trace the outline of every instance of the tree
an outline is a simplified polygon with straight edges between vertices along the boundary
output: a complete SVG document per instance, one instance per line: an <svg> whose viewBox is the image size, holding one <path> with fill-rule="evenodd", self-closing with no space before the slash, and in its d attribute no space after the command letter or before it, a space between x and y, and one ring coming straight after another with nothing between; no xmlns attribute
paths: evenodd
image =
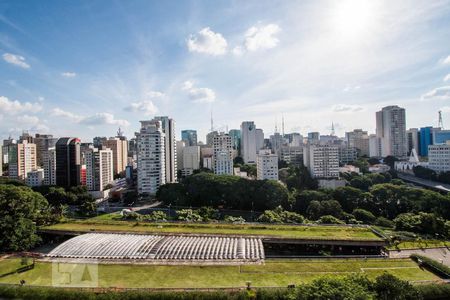
<svg viewBox="0 0 450 300"><path fill-rule="evenodd" d="M51 218L51 211L47 201L43 196L27 187L16 186L12 185L0 185L0 249L3 251L16 251L27 250L35 246L40 239L36 233L36 226L47 224Z"/></svg>
<svg viewBox="0 0 450 300"><path fill-rule="evenodd" d="M166 205L183 206L188 205L186 197L186 190L184 185L180 183L167 183L167 184L160 186L156 194L156 198L161 201Z"/></svg>
<svg viewBox="0 0 450 300"><path fill-rule="evenodd" d="M410 213L404 213L397 216L394 220L396 230L401 230L414 232L433 235L438 234L446 235L445 228L445 221L441 218L432 213L419 212L418 214Z"/></svg>
<svg viewBox="0 0 450 300"><path fill-rule="evenodd" d="M273 210L267 210L257 218L259 222L270 223L293 223L300 224L304 222L304 218L303 216L296 213L284 210L280 205Z"/></svg>
<svg viewBox="0 0 450 300"><path fill-rule="evenodd" d="M372 157L368 159L368 163L371 165L373 165L380 164L380 160L376 158Z"/></svg>
<svg viewBox="0 0 450 300"><path fill-rule="evenodd" d="M321 216L317 222L317 223L322 224L345 224L344 222L335 217L331 215L324 215L322 216Z"/></svg>
<svg viewBox="0 0 450 300"><path fill-rule="evenodd" d="M415 287L408 282L401 280L394 276L388 273L384 273L384 274L377 277L375 282L373 288L377 295L377 299L396 300L409 300L422 299L421 294L417 291Z"/></svg>
<svg viewBox="0 0 450 300"><path fill-rule="evenodd" d="M294 208L295 212L302 214L305 214L310 203L315 200L317 201L328 200L330 199L330 195L322 191L317 191L308 190L304 191L296 191L293 196L294 198Z"/></svg>
<svg viewBox="0 0 450 300"><path fill-rule="evenodd" d="M366 176L360 176L353 178L350 182L350 186L364 191L368 191L369 189L373 184L373 182Z"/></svg>
<svg viewBox="0 0 450 300"><path fill-rule="evenodd" d="M203 220L203 218L196 212L191 209L184 209L176 211L177 217L178 215L178 220L190 222L202 222Z"/></svg>
<svg viewBox="0 0 450 300"><path fill-rule="evenodd" d="M392 169L394 169L395 162L399 160L399 159L393 156L386 156L383 161L384 161L384 163L388 165Z"/></svg>
<svg viewBox="0 0 450 300"><path fill-rule="evenodd" d="M354 209L352 213L357 220L360 221L361 221L366 224L373 224L376 218L372 213L366 210L362 209Z"/></svg>

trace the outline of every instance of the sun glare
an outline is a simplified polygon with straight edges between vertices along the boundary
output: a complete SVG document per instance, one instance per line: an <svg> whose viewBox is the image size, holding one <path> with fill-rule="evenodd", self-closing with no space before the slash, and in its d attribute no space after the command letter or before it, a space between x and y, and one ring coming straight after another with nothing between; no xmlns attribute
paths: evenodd
<svg viewBox="0 0 450 300"><path fill-rule="evenodd" d="M339 34L343 36L343 37L352 38L359 36L370 29L372 25L374 13L373 1L369 0L342 0L337 2L333 16L333 26Z"/></svg>

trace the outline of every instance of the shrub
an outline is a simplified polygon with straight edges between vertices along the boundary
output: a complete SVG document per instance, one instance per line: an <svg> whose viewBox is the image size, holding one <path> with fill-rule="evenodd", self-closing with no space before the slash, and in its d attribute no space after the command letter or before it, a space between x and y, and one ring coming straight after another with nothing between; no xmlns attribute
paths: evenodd
<svg viewBox="0 0 450 300"><path fill-rule="evenodd" d="M178 220L190 222L202 222L203 220L202 216L201 216L196 212L191 209L184 209L176 211L177 217L178 215Z"/></svg>
<svg viewBox="0 0 450 300"><path fill-rule="evenodd" d="M352 213L355 217L358 220L363 222L367 224L373 224L376 218L372 213L366 210L362 209L354 209Z"/></svg>
<svg viewBox="0 0 450 300"><path fill-rule="evenodd" d="M448 298L450 294L450 284L427 284L425 285L417 285L416 288L421 296L425 299L448 299Z"/></svg>
<svg viewBox="0 0 450 300"><path fill-rule="evenodd" d="M413 259L421 265L428 269L439 276L448 279L450 278L450 268L443 264L437 261L427 257L420 255L416 254L412 254L411 257Z"/></svg>
<svg viewBox="0 0 450 300"><path fill-rule="evenodd" d="M235 224L244 224L246 222L244 218L241 216L236 217L227 215L227 216L224 217L224 221L227 222Z"/></svg>
<svg viewBox="0 0 450 300"><path fill-rule="evenodd" d="M154 211L149 214L144 216L144 219L149 221L160 222L166 222L168 218L168 217L166 213L162 211Z"/></svg>
<svg viewBox="0 0 450 300"><path fill-rule="evenodd" d="M340 220L333 216L329 215L324 215L326 216L321 216L317 222L317 223L322 224L345 224L344 222Z"/></svg>
<svg viewBox="0 0 450 300"><path fill-rule="evenodd" d="M394 276L388 273L384 273L384 274L377 277L375 283L373 284L373 288L377 295L377 299L399 299L409 300L422 299L420 294L409 282L401 280Z"/></svg>
<svg viewBox="0 0 450 300"><path fill-rule="evenodd" d="M378 226L383 227L393 228L394 226L394 222L386 218L382 217L379 217L375 220L374 224Z"/></svg>

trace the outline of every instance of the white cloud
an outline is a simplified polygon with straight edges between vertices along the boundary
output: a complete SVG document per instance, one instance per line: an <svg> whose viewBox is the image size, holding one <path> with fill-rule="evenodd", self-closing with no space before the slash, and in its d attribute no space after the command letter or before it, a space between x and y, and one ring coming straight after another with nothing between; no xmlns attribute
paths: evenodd
<svg viewBox="0 0 450 300"><path fill-rule="evenodd" d="M448 74L444 77L443 81L446 82L450 81L450 74Z"/></svg>
<svg viewBox="0 0 450 300"><path fill-rule="evenodd" d="M332 111L335 112L356 112L364 110L362 109L364 108L358 105L339 104L338 104L332 107Z"/></svg>
<svg viewBox="0 0 450 300"><path fill-rule="evenodd" d="M245 46L248 51L255 51L261 49L268 49L273 48L277 46L280 40L275 35L281 31L280 27L276 24L269 24L264 26L254 26L248 29L245 34Z"/></svg>
<svg viewBox="0 0 450 300"><path fill-rule="evenodd" d="M437 99L441 100L450 99L450 86L444 86L432 90L422 96L422 100L426 100Z"/></svg>
<svg viewBox="0 0 450 300"><path fill-rule="evenodd" d="M106 124L107 125L128 126L130 125L128 121L120 119L115 119L113 114L103 112L101 113L97 113L94 115L83 118L80 123L82 124L91 125L102 125Z"/></svg>
<svg viewBox="0 0 450 300"><path fill-rule="evenodd" d="M446 106L441 108L440 107L440 111L444 112L445 113L450 113L450 106Z"/></svg>
<svg viewBox="0 0 450 300"><path fill-rule="evenodd" d="M215 101L216 97L215 93L212 89L208 88L200 88L194 87L194 86L193 82L189 81L185 81L183 85L183 90L187 91L189 97L193 102L198 103L210 103Z"/></svg>
<svg viewBox="0 0 450 300"><path fill-rule="evenodd" d="M36 116L31 116L26 114L18 117L17 120L22 125L37 125L39 122L39 118Z"/></svg>
<svg viewBox="0 0 450 300"><path fill-rule="evenodd" d="M3 59L7 62L11 64L13 64L17 66L25 69L29 69L30 67L30 65L25 62L25 58L22 56L9 53L4 53L3 55Z"/></svg>
<svg viewBox="0 0 450 300"><path fill-rule="evenodd" d="M358 86L353 86L350 85L346 86L343 90L343 92L350 92L359 90L362 87Z"/></svg>
<svg viewBox="0 0 450 300"><path fill-rule="evenodd" d="M136 102L132 103L124 109L127 111L137 112L141 112L145 114L146 115L152 115L156 114L158 110L157 108L151 100L143 100L145 101Z"/></svg>
<svg viewBox="0 0 450 300"><path fill-rule="evenodd" d="M443 64L450 64L450 55L448 56L444 59L442 61Z"/></svg>
<svg viewBox="0 0 450 300"><path fill-rule="evenodd" d="M54 116L67 118L73 122L76 123L88 125L110 125L125 126L129 126L129 122L125 120L121 119L115 119L114 115L109 113L104 112L85 117L69 112L63 110L59 108L54 108L50 114Z"/></svg>
<svg viewBox="0 0 450 300"><path fill-rule="evenodd" d="M77 76L78 75L74 72L65 72L61 73L61 76L68 78L72 78Z"/></svg>
<svg viewBox="0 0 450 300"><path fill-rule="evenodd" d="M208 26L199 31L197 35L191 35L187 41L187 45L190 52L196 52L203 53L216 56L225 54L227 50L227 42L225 38L219 33L214 33Z"/></svg>
<svg viewBox="0 0 450 300"><path fill-rule="evenodd" d="M244 51L243 47L241 46L237 46L233 48L232 53L237 56L239 56L243 55Z"/></svg>
<svg viewBox="0 0 450 300"><path fill-rule="evenodd" d="M147 93L147 96L151 98L157 98L164 97L165 95L164 93L157 91L151 91Z"/></svg>
<svg viewBox="0 0 450 300"><path fill-rule="evenodd" d="M13 101L4 96L0 96L0 107L2 112L10 113L11 114L15 114L20 113L26 111L36 112L41 110L42 109L42 105L38 103L32 103L28 102L22 103L16 100Z"/></svg>

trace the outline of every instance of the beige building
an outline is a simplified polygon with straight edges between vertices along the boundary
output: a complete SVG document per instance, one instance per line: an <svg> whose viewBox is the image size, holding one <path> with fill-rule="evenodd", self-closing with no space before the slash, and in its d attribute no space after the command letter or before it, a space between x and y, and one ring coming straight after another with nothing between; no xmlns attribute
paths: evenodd
<svg viewBox="0 0 450 300"><path fill-rule="evenodd" d="M9 159L9 177L13 179L26 180L28 173L36 169L37 168L36 159L36 145L32 143L28 143L26 140L24 140L16 144L10 146L8 155Z"/></svg>
<svg viewBox="0 0 450 300"><path fill-rule="evenodd" d="M106 186L113 181L113 151L109 149L104 149L100 150L95 148L89 150L85 153L86 165L86 185L89 191L103 191Z"/></svg>
<svg viewBox="0 0 450 300"><path fill-rule="evenodd" d="M346 141L349 147L353 147L357 149L358 151L359 156L369 156L370 152L369 151L369 136L367 131L363 131L362 129L354 129L354 130L350 132L346 132Z"/></svg>
<svg viewBox="0 0 450 300"><path fill-rule="evenodd" d="M114 175L120 174L125 171L127 165L128 149L128 142L125 138L121 137L117 137L115 138L111 138L105 141L102 141L102 147L108 148L112 151L113 155L113 171Z"/></svg>

